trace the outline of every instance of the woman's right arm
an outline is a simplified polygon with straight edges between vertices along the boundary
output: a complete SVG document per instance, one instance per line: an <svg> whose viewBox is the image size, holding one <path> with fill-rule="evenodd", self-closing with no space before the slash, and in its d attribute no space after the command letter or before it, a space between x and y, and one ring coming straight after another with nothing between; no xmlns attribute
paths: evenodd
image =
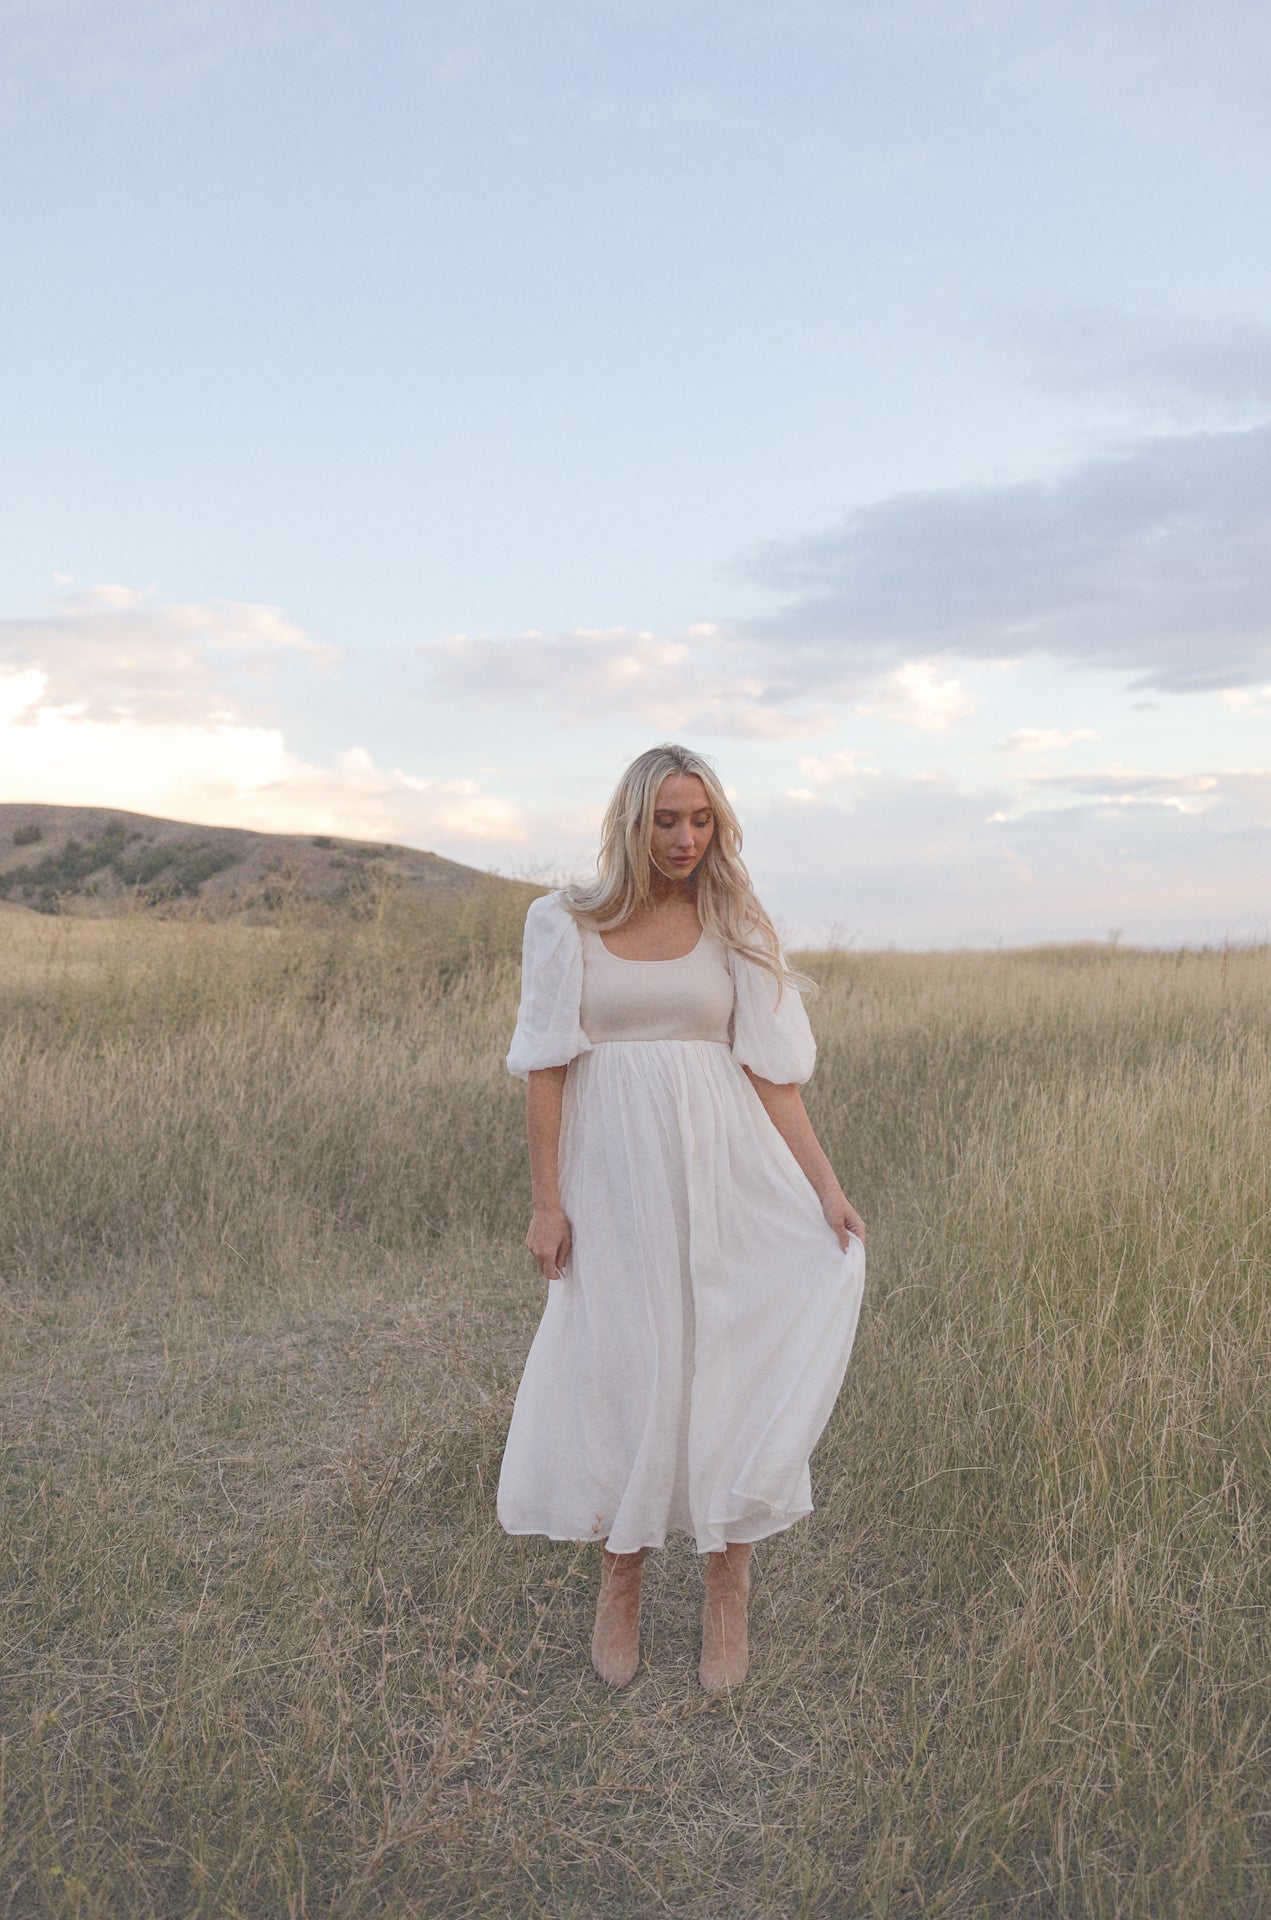
<svg viewBox="0 0 1271 1920"><path fill-rule="evenodd" d="M568 1066L535 1069L528 1072L526 1103L533 1213L525 1243L546 1279L561 1278L571 1247L571 1230L561 1204L558 1174L558 1159L564 1088Z"/></svg>

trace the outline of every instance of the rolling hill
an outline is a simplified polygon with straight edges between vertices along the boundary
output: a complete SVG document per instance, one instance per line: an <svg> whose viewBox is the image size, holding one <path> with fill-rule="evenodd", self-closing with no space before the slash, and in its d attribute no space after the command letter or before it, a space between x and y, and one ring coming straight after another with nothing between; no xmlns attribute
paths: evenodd
<svg viewBox="0 0 1271 1920"><path fill-rule="evenodd" d="M199 912L268 918L291 903L308 902L354 907L371 899L387 881L424 896L456 896L490 884L517 890L527 899L540 890L520 881L498 879L425 850L322 834L304 836L200 825L110 808L0 803L0 908L107 917L138 909L167 914Z"/></svg>

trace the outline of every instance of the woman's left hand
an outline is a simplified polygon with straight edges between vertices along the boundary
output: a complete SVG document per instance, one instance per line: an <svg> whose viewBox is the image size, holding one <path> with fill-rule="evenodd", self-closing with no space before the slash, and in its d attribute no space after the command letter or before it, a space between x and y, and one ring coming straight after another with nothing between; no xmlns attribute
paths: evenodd
<svg viewBox="0 0 1271 1920"><path fill-rule="evenodd" d="M823 1214L828 1224L837 1236L841 1250L847 1251L850 1235L855 1235L864 1246L865 1230L863 1221L846 1199L841 1190L837 1187L820 1196Z"/></svg>

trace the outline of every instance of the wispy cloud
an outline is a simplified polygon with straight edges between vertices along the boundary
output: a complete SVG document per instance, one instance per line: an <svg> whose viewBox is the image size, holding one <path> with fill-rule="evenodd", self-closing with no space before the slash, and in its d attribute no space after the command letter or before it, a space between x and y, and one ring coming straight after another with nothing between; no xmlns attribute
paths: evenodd
<svg viewBox="0 0 1271 1920"><path fill-rule="evenodd" d="M1271 413L1271 327L1242 320L1183 320L1090 308L1079 311L1016 319L1006 330L1007 342L1019 356L1024 373L1036 385L1070 398L1108 398L1137 414L1187 426L1250 423Z"/></svg>
<svg viewBox="0 0 1271 1920"><path fill-rule="evenodd" d="M432 781L376 763L367 751L354 746L322 766L289 751L281 728L171 720L143 724L124 718L84 718L27 701L21 718L6 717L4 693L11 676L0 676L0 799L112 806L195 821L285 832L326 832L426 846L442 843L459 857L507 859L526 839L525 817L519 805L484 790L476 779Z"/></svg>
<svg viewBox="0 0 1271 1920"><path fill-rule="evenodd" d="M236 79L265 63L346 54L356 42L358 29L342 0L162 0L5 0L0 15L6 51L0 90L27 93L35 85L52 105L92 103L109 111L136 110L139 105L173 105L210 82ZM384 0L366 0L357 17L363 30L375 15L385 12Z"/></svg>
<svg viewBox="0 0 1271 1920"><path fill-rule="evenodd" d="M1271 936L1271 903L1249 843L1271 840L1271 773L1223 773L1217 791L1191 795L1187 779L1152 788L1150 775L1132 779L1133 799L1119 802L1096 786L1067 804L1017 813L1006 791L987 784L972 791L947 776L907 779L886 775L852 785L841 801L809 787L747 820L747 859L767 902L796 937L812 944L835 931L860 946L989 944L1100 937L1109 927L1123 928L1126 939L1154 943Z"/></svg>
<svg viewBox="0 0 1271 1920"><path fill-rule="evenodd" d="M1177 805L1187 803L1194 805L1217 798L1224 790L1235 791L1247 770L1234 769L1223 772L1159 772L1115 768L1066 773L1055 772L1033 776L1030 784L1036 789L1064 791L1081 795L1106 806L1126 806L1140 803Z"/></svg>
<svg viewBox="0 0 1271 1920"><path fill-rule="evenodd" d="M47 616L0 621L0 799L112 805L195 820L286 831L326 831L426 845L440 839L456 850L516 849L526 839L522 809L469 778L436 781L378 763L358 745L321 766L290 751L282 727L261 713L278 659L295 656L320 669L332 663L334 652L313 642L279 608L234 602L194 605L164 603L151 591L106 585L59 595Z"/></svg>
<svg viewBox="0 0 1271 1920"><path fill-rule="evenodd" d="M783 669L783 664L749 641L737 639L711 624L670 636L620 629L500 638L456 636L420 648L435 697L498 706L515 699L543 707L567 727L595 723L598 717L636 719L656 730L767 740L792 740L823 733L835 724L827 687Z"/></svg>
<svg viewBox="0 0 1271 1920"><path fill-rule="evenodd" d="M798 761L799 772L815 785L824 786L839 785L856 777L859 770L858 755L848 749L825 756L801 756Z"/></svg>
<svg viewBox="0 0 1271 1920"><path fill-rule="evenodd" d="M1016 754L1060 751L1083 741L1097 741L1101 737L1097 731L1087 728L1065 730L1054 728L1025 728L1014 731L1000 742L1000 750Z"/></svg>
<svg viewBox="0 0 1271 1920"><path fill-rule="evenodd" d="M82 718L127 719L143 724L201 721L231 722L254 710L283 657L298 656L321 668L334 663L337 650L314 642L276 607L247 603L174 604L161 601L153 590L105 584L61 593L50 602L51 611L38 617L0 619L0 666L39 673L39 705L67 710Z"/></svg>
<svg viewBox="0 0 1271 1920"><path fill-rule="evenodd" d="M1253 688L1231 688L1223 690L1219 697L1223 704L1231 711L1257 716L1271 714L1271 685Z"/></svg>
<svg viewBox="0 0 1271 1920"><path fill-rule="evenodd" d="M1164 691L1213 690L1265 683L1271 671L1271 546L1266 537L1265 500L1271 496L1271 426L1150 440L1080 465L1060 479L901 496L857 510L824 534L767 545L750 556L744 574L786 602L771 616L747 622L743 632L787 647L791 672L825 681L836 667L877 675L911 660L952 654L976 660L1042 655L1075 665L1127 672L1136 688Z"/></svg>
<svg viewBox="0 0 1271 1920"><path fill-rule="evenodd" d="M457 636L420 647L433 698L497 707L511 698L535 704L567 727L595 723L598 718L638 720L659 731L778 742L797 740L831 732L849 711L927 732L942 732L973 714L976 705L959 680L938 661L921 658L864 672L827 653L794 654L783 643L706 623L674 636L620 629L504 638Z"/></svg>
<svg viewBox="0 0 1271 1920"><path fill-rule="evenodd" d="M1066 6L1043 0L1023 8L1014 0L980 0L968 7L949 7L944 0L865 0L843 12L846 29L927 47L943 46L971 61L998 91L1015 96L1050 98L1089 117L1170 125L1175 134L1201 127L1229 132L1233 121L1265 136L1265 97L1271 78L1271 23L1259 0L1175 0L1167 7L1109 7L1104 0L1071 0Z"/></svg>

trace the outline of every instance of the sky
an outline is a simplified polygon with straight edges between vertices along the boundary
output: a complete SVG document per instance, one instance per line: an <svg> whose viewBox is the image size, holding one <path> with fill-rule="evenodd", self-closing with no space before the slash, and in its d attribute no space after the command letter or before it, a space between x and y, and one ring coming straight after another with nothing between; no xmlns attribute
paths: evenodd
<svg viewBox="0 0 1271 1920"><path fill-rule="evenodd" d="M196 821L396 841L545 882L589 872L604 803L627 760L663 738L709 753L740 813L756 888L791 941L925 948L1109 939L1163 946L1271 939L1271 258L1271 11L1247 0L395 0L0 0L0 799L112 806Z"/></svg>

